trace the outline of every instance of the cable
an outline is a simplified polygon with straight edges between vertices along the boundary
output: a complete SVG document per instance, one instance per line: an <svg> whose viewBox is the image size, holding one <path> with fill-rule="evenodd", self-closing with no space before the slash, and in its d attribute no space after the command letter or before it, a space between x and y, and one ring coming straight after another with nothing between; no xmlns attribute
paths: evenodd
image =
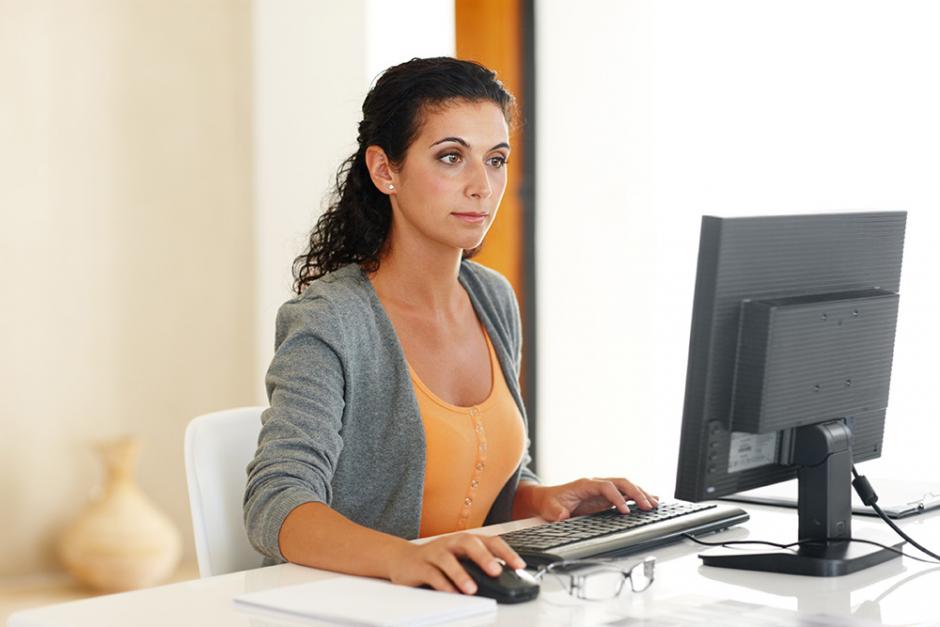
<svg viewBox="0 0 940 627"><path fill-rule="evenodd" d="M732 545L764 545L777 547L777 548L789 550L795 553L797 552L790 548L792 546L768 541L746 540L722 542L709 542L701 540L688 533L683 533L682 536L700 545L714 547L726 547Z"/></svg>
<svg viewBox="0 0 940 627"><path fill-rule="evenodd" d="M863 503L873 509L879 517L907 542L924 553L932 557L936 560L940 561L940 556L927 549L912 539L897 526L893 521L888 518L877 504L878 497L870 483L865 476L859 474L853 464L852 469L852 473L854 477L852 484Z"/></svg>
<svg viewBox="0 0 940 627"><path fill-rule="evenodd" d="M826 541L838 541L857 542L872 545L898 554L912 560L930 564L940 564L940 560L934 559L927 559L912 555L894 547L877 542L865 539L855 538L843 539L845 538L833 538ZM817 542L819 541L802 541L808 543Z"/></svg>
<svg viewBox="0 0 940 627"><path fill-rule="evenodd" d="M797 553L792 547L824 542L823 540L802 540L787 544L783 544L767 541L748 540L719 542L707 542L699 539L688 533L683 533L682 536L700 545L714 547L729 547L732 545L764 545L771 546ZM869 540L856 538L828 538L825 542L858 542L873 545L916 561L931 564L940 564L940 561L927 559L912 555L894 547Z"/></svg>
<svg viewBox="0 0 940 627"><path fill-rule="evenodd" d="M933 560L926 559L908 554L896 548L873 541L857 538L829 538L824 541L829 542L839 541L863 543L879 547L916 561L932 564L940 564L940 556L927 549L912 539L897 526L883 511L877 504L878 497L870 483L865 476L859 474L853 464L851 469L854 479L852 484L863 503L873 509L879 517L907 542L925 554L931 556ZM766 541L749 540L720 542L709 542L703 541L688 533L682 533L683 537L703 546L720 547L728 547L732 545L766 545L796 552L790 547L822 542L822 540L803 540L788 544L783 544Z"/></svg>
<svg viewBox="0 0 940 627"><path fill-rule="evenodd" d="M864 543L880 547L916 561L932 564L940 564L940 556L927 549L908 536L889 518L877 504L878 497L870 483L865 476L859 474L853 463L851 470L854 477L852 484L863 503L873 509L877 515L908 543L934 559L930 560L911 555L896 548L873 541L856 538L831 538L824 540L827 542L838 541ZM749 540L720 542L708 542L700 540L689 533L683 533L682 536L700 545L715 547L727 547L733 545L757 544L771 546L796 552L790 547L822 542L822 540L803 540L788 544L783 544L766 541Z"/></svg>

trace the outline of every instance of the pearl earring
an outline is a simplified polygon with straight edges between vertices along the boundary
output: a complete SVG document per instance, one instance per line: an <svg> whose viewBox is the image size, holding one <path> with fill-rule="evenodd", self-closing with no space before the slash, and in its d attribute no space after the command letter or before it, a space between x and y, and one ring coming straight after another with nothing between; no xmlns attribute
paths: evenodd
<svg viewBox="0 0 940 627"><path fill-rule="evenodd" d="M392 184L388 184L387 187L391 190L395 189L394 185Z"/></svg>

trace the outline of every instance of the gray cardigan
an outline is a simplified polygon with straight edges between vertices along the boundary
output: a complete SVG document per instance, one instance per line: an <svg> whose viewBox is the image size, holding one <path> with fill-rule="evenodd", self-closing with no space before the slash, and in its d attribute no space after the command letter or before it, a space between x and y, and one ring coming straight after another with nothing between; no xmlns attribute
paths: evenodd
<svg viewBox="0 0 940 627"><path fill-rule="evenodd" d="M350 264L311 283L302 295L284 303L277 314L276 351L265 380L271 407L264 412L257 451L249 466L244 503L245 526L252 545L267 558L265 564L284 561L277 542L281 525L291 510L306 502L323 502L356 523L407 539L418 537L425 470L425 435L405 358L395 331L372 286L358 265ZM525 420L525 412L518 384L521 350L521 328L518 304L506 278L474 262L463 261L458 276L491 339L508 386ZM539 481L527 467L531 459L529 454L499 494L486 519L487 524L510 521L513 497L520 479Z"/></svg>

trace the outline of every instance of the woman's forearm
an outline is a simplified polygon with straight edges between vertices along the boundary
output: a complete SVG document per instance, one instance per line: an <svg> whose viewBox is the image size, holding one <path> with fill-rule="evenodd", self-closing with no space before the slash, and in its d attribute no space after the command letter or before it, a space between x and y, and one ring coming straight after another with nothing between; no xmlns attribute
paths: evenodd
<svg viewBox="0 0 940 627"><path fill-rule="evenodd" d="M323 503L306 503L297 507L285 518L279 533L279 547L284 558L293 563L349 574L390 579L389 565L414 545L403 539L370 529L354 523Z"/></svg>

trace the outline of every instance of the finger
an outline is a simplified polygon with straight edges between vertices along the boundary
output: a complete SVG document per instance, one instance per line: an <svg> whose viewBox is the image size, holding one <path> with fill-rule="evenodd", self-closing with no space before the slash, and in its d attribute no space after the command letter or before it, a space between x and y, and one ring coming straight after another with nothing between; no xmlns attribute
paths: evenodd
<svg viewBox="0 0 940 627"><path fill-rule="evenodd" d="M597 489L597 493L606 497L611 504L615 505L620 512L625 514L630 512L623 494L621 490L610 480L594 480Z"/></svg>
<svg viewBox="0 0 940 627"><path fill-rule="evenodd" d="M428 572L424 578L423 576L423 582L431 586L433 589L446 592L456 592L458 591L447 577L437 568L429 564L428 567Z"/></svg>
<svg viewBox="0 0 940 627"><path fill-rule="evenodd" d="M502 566L495 556L489 549L480 536L473 534L462 534L459 538L460 546L464 555L476 563L488 574L494 577L499 575L502 570Z"/></svg>
<svg viewBox="0 0 940 627"><path fill-rule="evenodd" d="M584 499L580 502L572 515L577 516L596 513L611 509L612 505L608 497L604 493Z"/></svg>
<svg viewBox="0 0 940 627"><path fill-rule="evenodd" d="M441 553L436 555L434 559L434 565L459 589L466 594L474 595L478 588L475 583L467 572L459 563L454 553L444 549Z"/></svg>
<svg viewBox="0 0 940 627"><path fill-rule="evenodd" d="M625 478L610 478L609 481L615 485L619 491L636 502L637 506L642 509L650 509L655 505L650 496L641 488Z"/></svg>
<svg viewBox="0 0 940 627"><path fill-rule="evenodd" d="M490 552L495 556L504 560L508 566L514 569L526 568L526 564L524 560L501 538L497 536L482 537Z"/></svg>
<svg viewBox="0 0 940 627"><path fill-rule="evenodd" d="M622 495L614 488L609 480L597 478L583 478L564 486L569 489L556 501L560 502L577 499L569 515L578 516L607 510L613 505L622 513L629 513L629 509Z"/></svg>

